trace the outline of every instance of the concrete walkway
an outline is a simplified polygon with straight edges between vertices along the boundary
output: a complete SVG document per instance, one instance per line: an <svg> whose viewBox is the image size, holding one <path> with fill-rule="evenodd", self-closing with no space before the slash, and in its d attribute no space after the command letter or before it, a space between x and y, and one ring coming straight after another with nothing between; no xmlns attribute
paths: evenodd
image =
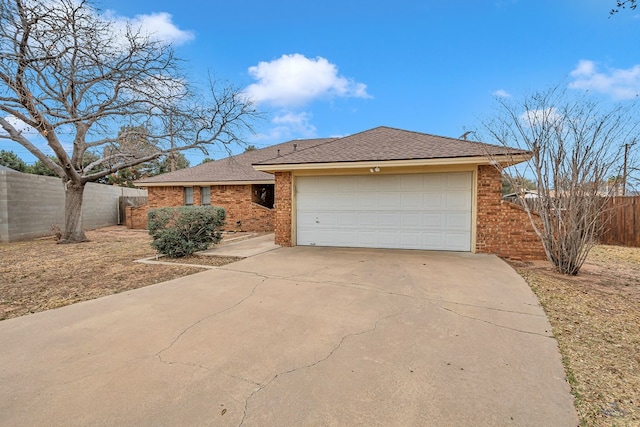
<svg viewBox="0 0 640 427"><path fill-rule="evenodd" d="M430 252L297 247L272 250L219 269L128 292L41 313L0 322L0 426L94 425L155 426L162 425L266 426L576 426L578 422L550 324L525 282L503 262L494 256Z"/></svg>
<svg viewBox="0 0 640 427"><path fill-rule="evenodd" d="M280 246L274 243L274 234L270 233L256 237L249 237L248 239L244 239L227 243L223 241L223 244L197 254L201 255L223 256L234 257L250 257L265 252L280 248Z"/></svg>

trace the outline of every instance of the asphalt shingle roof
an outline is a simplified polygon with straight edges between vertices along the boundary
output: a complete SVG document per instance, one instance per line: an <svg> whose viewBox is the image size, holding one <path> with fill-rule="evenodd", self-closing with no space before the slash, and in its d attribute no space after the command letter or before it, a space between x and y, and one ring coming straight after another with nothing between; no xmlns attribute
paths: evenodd
<svg viewBox="0 0 640 427"><path fill-rule="evenodd" d="M320 138L318 139L295 140L256 150L249 151L230 157L202 164L197 166L138 180L135 183L142 186L146 184L206 182L269 181L274 179L272 174L255 170L251 165L259 162L294 152L294 145L296 151L306 149L331 140L334 138Z"/></svg>
<svg viewBox="0 0 640 427"><path fill-rule="evenodd" d="M274 165L373 161L426 159L497 156L506 155L529 154L527 151L477 142L445 137L385 127L379 127L349 136L331 140L294 152L274 158L266 159L253 164L262 165Z"/></svg>

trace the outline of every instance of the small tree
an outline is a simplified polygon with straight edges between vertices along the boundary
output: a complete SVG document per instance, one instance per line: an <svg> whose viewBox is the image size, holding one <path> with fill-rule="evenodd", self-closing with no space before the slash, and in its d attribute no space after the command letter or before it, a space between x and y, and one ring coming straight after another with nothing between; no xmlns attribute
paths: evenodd
<svg viewBox="0 0 640 427"><path fill-rule="evenodd" d="M78 242L86 240L82 225L82 199L86 183L99 181L118 171L184 150L200 149L205 153L212 144L231 144L241 141L242 133L250 128L250 122L257 114L239 89L210 80L208 91L197 91L189 85L171 46L137 28L129 27L123 30L98 12L88 0L0 0L0 114L0 137L22 145L44 165L63 181L65 192L65 226L61 242ZM143 144L123 144L115 134L125 123L130 125L124 136L133 141L143 127L146 132ZM48 157L28 135L26 129L42 138L57 160ZM87 165L82 162L91 151L98 157Z"/></svg>
<svg viewBox="0 0 640 427"><path fill-rule="evenodd" d="M610 176L619 176L622 168L624 145L636 138L638 127L638 118L633 105L626 107L619 105L608 108L586 96L570 96L564 89L554 87L548 90L524 97L521 101L511 101L505 98L497 98L498 107L496 116L484 122L484 128L492 140L504 146L513 146L531 151L533 156L530 162L511 169L503 175L513 188L518 188L520 183L530 180L535 181L538 198L534 204L525 203L524 193L516 199L528 213L532 226L540 238L548 259L560 273L574 275L578 273L590 250L596 243L604 225L600 221L604 206L604 197L608 196L611 187L607 185ZM531 205L536 206L537 212L532 212Z"/></svg>

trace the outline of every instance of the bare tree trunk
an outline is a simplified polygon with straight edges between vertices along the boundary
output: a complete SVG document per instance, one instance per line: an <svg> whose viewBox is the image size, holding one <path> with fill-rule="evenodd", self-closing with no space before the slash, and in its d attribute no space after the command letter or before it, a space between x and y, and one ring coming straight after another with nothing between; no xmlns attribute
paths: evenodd
<svg viewBox="0 0 640 427"><path fill-rule="evenodd" d="M67 181L65 184L65 228L63 236L59 243L75 243L87 241L86 236L82 227L82 204L85 185L80 183L75 183L71 181Z"/></svg>

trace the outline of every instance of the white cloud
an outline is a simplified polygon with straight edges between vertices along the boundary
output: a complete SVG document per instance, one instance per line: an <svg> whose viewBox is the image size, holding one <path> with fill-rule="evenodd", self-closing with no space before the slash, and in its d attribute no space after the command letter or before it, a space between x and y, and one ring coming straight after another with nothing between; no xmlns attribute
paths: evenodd
<svg viewBox="0 0 640 427"><path fill-rule="evenodd" d="M153 39L174 45L180 45L195 39L195 34L191 31L182 30L177 25L172 22L172 15L168 13L164 12L137 15L132 18L118 16L114 11L108 11L101 17L106 21L111 22L118 33L125 34L127 28L130 28L135 33L139 31L141 35L148 36Z"/></svg>
<svg viewBox="0 0 640 427"><path fill-rule="evenodd" d="M512 95L505 90L503 89L498 89L492 93L492 95L501 98L508 98Z"/></svg>
<svg viewBox="0 0 640 427"><path fill-rule="evenodd" d="M546 126L553 125L557 123L560 123L562 119L562 115L558 113L556 107L549 107L551 108L536 110L529 110L521 114L520 118L524 123L527 127L542 126Z"/></svg>
<svg viewBox="0 0 640 427"><path fill-rule="evenodd" d="M38 135L38 131L13 115L9 115L4 118L8 124L12 126L17 131L24 134ZM0 132L6 135L7 134L4 129L0 128Z"/></svg>
<svg viewBox="0 0 640 427"><path fill-rule="evenodd" d="M601 73L598 69L598 66L596 62L588 60L581 60L576 67L569 75L574 79L569 84L570 89L578 89L589 90L607 95L617 100L631 99L637 97L640 93L640 65L636 65L628 69L620 69L610 68Z"/></svg>
<svg viewBox="0 0 640 427"><path fill-rule="evenodd" d="M320 98L345 97L370 98L366 90L366 85L339 75L337 66L321 56L311 60L300 54L284 55L283 56L270 62L261 62L257 65L249 68L249 73L257 82L248 86L245 90L246 95L257 103L268 103L276 106L285 107L300 106Z"/></svg>
<svg viewBox="0 0 640 427"><path fill-rule="evenodd" d="M282 111L273 118L271 122L274 126L269 129L267 133L263 133L256 136L256 140L264 141L281 142L288 140L302 138L313 138L317 137L317 128L311 124L311 114L306 112L294 113L295 112Z"/></svg>
<svg viewBox="0 0 640 427"><path fill-rule="evenodd" d="M286 127L296 134L308 138L315 137L317 133L317 128L310 123L311 115L305 112L299 113L286 112L275 117L272 122L277 125Z"/></svg>

